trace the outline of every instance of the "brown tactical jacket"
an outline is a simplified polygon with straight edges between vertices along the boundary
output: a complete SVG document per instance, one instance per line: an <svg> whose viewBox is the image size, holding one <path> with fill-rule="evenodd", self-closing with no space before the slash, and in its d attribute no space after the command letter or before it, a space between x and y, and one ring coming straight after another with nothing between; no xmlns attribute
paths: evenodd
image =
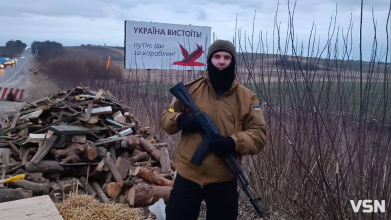
<svg viewBox="0 0 391 220"><path fill-rule="evenodd" d="M230 90L225 93L218 99L206 73L204 76L186 85L189 92L193 98L197 107L203 112L207 113L215 124L217 128L223 136L231 136L234 140L236 144L236 149L239 156L249 154L258 154L265 144L267 132L267 126L262 111L259 106L259 102L256 96L253 92L241 85L236 78ZM211 183L223 182L232 180L233 176L223 160L218 157L213 153L208 153L200 167L190 162L193 155L202 141L202 137L200 133L182 133L180 140L175 150L175 163L178 172L181 176L202 186ZM169 110L165 110L161 116L161 126L166 132L171 135L180 131L176 123L177 117L186 110L183 105L174 97Z"/></svg>

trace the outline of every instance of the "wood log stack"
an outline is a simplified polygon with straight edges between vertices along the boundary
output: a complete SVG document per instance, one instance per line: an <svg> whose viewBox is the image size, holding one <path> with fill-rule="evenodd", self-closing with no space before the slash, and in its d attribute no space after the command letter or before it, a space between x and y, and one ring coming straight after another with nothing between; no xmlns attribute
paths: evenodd
<svg viewBox="0 0 391 220"><path fill-rule="evenodd" d="M71 192L75 191L80 186L79 192L83 192L98 197L103 202L124 202L137 207L149 205L162 198L167 201L173 185L173 179L175 167L169 156L165 143L159 143L156 137L150 138L149 127L141 128L141 123L130 113L131 109L123 104L107 91L100 90L96 91L88 87L78 86L72 90L55 94L22 107L17 113L8 116L1 126L0 135L0 146L2 150L0 154L0 173L1 179L18 174L26 174L26 178L21 181L0 186L0 202L10 201L29 197L49 194L53 200L59 201Z"/></svg>

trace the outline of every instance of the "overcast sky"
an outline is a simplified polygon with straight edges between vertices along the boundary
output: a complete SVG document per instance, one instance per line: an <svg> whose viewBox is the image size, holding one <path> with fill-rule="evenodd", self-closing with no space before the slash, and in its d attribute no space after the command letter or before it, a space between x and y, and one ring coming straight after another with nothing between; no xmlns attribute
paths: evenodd
<svg viewBox="0 0 391 220"><path fill-rule="evenodd" d="M124 40L124 20L148 21L201 26L210 26L218 38L232 40L235 30L235 21L237 16L237 25L248 32L252 31L254 13L256 9L255 30L256 36L261 30L265 38L267 32L269 45L272 45L272 36L278 0L195 0L191 1L185 0L151 0L147 1L121 0L69 0L65 1L39 0L34 1L26 0L15 0L2 2L0 17L1 21L0 36L0 45L4 45L9 40L21 40L29 45L35 40L40 41L48 40L60 42L65 46L71 46L85 44L106 44L112 46L123 46ZM338 9L337 24L340 28L340 33L346 33L351 17L354 23L353 32L353 48L357 53L359 46L360 0L297 0L294 22L296 39L307 42L311 31L312 24L315 23L317 28L317 37L321 42L321 46L325 44L331 16L336 12L336 4ZM386 47L386 22L389 8L390 0L364 0L364 6L363 39L364 59L368 60L371 54L374 32L372 17L372 8L377 22L377 37L379 50ZM279 5L278 22L281 26L284 39L288 20L288 1L281 0ZM289 3L293 7L294 1ZM343 42L342 38L338 42Z"/></svg>

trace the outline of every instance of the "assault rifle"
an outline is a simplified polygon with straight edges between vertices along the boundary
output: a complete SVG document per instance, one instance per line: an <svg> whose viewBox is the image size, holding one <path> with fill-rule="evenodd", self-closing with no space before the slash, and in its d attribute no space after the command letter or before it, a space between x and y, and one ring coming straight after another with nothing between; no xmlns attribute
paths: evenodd
<svg viewBox="0 0 391 220"><path fill-rule="evenodd" d="M208 114L200 111L196 106L193 99L186 88L184 84L181 82L169 90L182 104L188 108L202 127L204 132L202 133L203 141L194 154L190 162L197 165L201 165L203 160L207 155L210 151L209 145L212 139L220 135L220 133ZM263 217L263 212L258 203L260 200L260 198L255 198L251 192L248 187L249 183L246 177L243 173L242 167L238 162L234 155L227 155L222 158L226 163L236 178L239 186L249 199L251 203L255 209L259 217Z"/></svg>

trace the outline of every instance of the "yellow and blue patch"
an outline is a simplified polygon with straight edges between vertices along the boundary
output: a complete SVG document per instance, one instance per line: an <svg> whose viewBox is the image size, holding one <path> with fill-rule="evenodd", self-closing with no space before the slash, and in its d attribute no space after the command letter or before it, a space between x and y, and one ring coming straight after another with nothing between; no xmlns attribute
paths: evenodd
<svg viewBox="0 0 391 220"><path fill-rule="evenodd" d="M260 106L253 106L253 109L256 111L260 111L261 110Z"/></svg>

